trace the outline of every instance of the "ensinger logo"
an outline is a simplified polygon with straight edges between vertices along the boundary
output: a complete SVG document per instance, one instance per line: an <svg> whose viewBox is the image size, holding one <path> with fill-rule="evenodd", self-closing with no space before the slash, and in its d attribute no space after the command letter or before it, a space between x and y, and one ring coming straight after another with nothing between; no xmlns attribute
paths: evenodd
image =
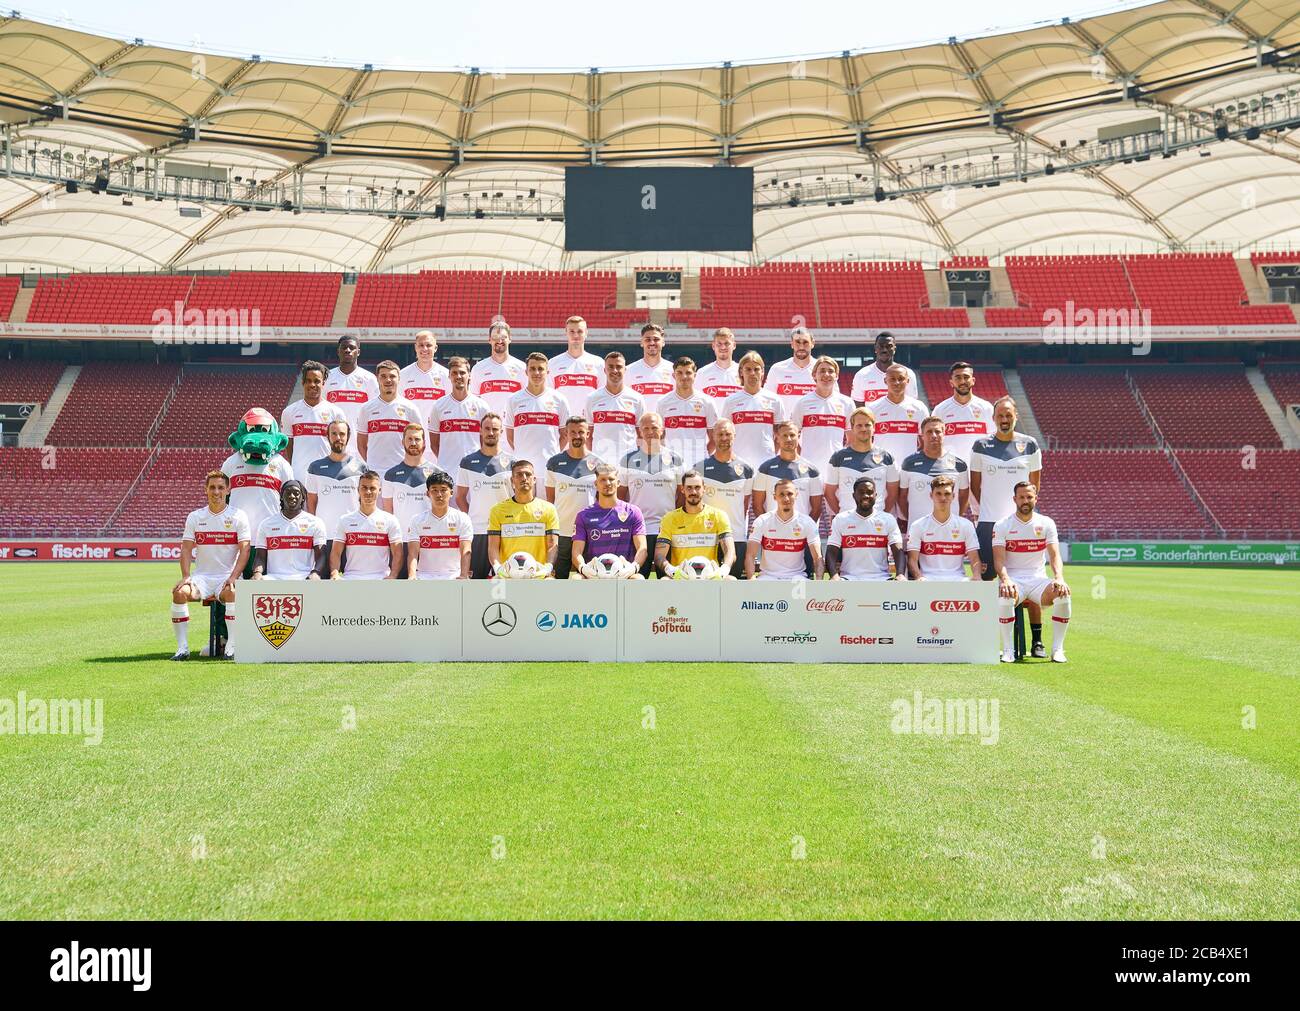
<svg viewBox="0 0 1300 1011"><path fill-rule="evenodd" d="M921 646L938 647L945 647L950 646L954 643L954 639L940 636L941 629L937 626L931 627L929 636L918 636L916 639L917 644Z"/></svg>
<svg viewBox="0 0 1300 1011"><path fill-rule="evenodd" d="M981 609L979 602L974 600L946 600L938 599L931 602L931 610L937 612L968 613L977 612Z"/></svg>

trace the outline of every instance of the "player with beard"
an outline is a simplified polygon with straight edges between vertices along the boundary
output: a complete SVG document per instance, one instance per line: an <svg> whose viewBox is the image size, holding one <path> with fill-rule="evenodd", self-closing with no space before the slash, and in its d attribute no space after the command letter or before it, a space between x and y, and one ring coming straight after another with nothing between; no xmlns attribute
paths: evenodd
<svg viewBox="0 0 1300 1011"><path fill-rule="evenodd" d="M541 578L553 578L558 551L559 517L553 504L535 497L536 479L533 465L529 461L520 459L513 462L510 471L512 496L492 506L487 526L489 563L492 571L499 579L502 575L504 561L516 552L525 552L541 565Z"/></svg>
<svg viewBox="0 0 1300 1011"><path fill-rule="evenodd" d="M295 580L320 579L327 539L325 528L320 520L305 510L307 492L302 483L295 479L282 484L280 495L281 508L279 513L262 521L253 541L254 557L252 580Z"/></svg>
<svg viewBox="0 0 1300 1011"><path fill-rule="evenodd" d="M957 455L946 448L943 421L937 417L931 416L924 419L921 425L921 450L905 458L900 468L899 519L905 528L909 516L921 516L930 511L931 479L941 474L952 477L958 493L957 511L960 516L965 513L969 495L969 475L966 463Z"/></svg>
<svg viewBox="0 0 1300 1011"><path fill-rule="evenodd" d="M588 422L584 417L576 416L568 419L565 429L567 446L565 451L555 454L547 461L545 473L545 493L547 501L555 505L559 521L559 537L555 575L556 579L567 579L571 574L572 550L577 514L592 503L596 480L595 469L600 462L587 448Z"/></svg>
<svg viewBox="0 0 1300 1011"><path fill-rule="evenodd" d="M526 372L525 363L509 354L510 342L510 326L503 320L499 319L493 322L489 332L489 357L476 362L470 374L470 393L487 403L489 410L505 417L509 398L523 389Z"/></svg>
<svg viewBox="0 0 1300 1011"><path fill-rule="evenodd" d="M734 576L741 579L744 574L743 564L747 548L748 532L748 514L753 488L754 469L734 455L735 426L726 418L719 420L714 431L716 447L712 455L703 460L698 468L704 481L706 504L719 509L727 515L735 543L736 562L730 572Z"/></svg>
<svg viewBox="0 0 1300 1011"><path fill-rule="evenodd" d="M487 579L493 574L488 555L487 532L490 513L493 507L511 496L511 467L515 457L502 451L503 423L499 415L489 412L482 419L479 434L479 449L462 458L456 480L456 507L469 516L474 531L471 553L471 574L473 579Z"/></svg>
<svg viewBox="0 0 1300 1011"><path fill-rule="evenodd" d="M469 392L470 365L467 359L457 356L448 360L448 371L451 390L449 395L436 401L429 411L428 422L428 440L432 456L442 469L449 473L455 473L464 457L476 451L479 444L479 429L482 418L491 411L487 402Z"/></svg>
<svg viewBox="0 0 1300 1011"><path fill-rule="evenodd" d="M824 479L824 495L833 514L844 511L853 495L853 489L859 477L870 476L878 489L885 488L884 502L876 492L876 511L893 512L896 507L900 480L899 468L892 455L873 445L875 418L870 408L858 407L849 416L848 442L846 446L832 454Z"/></svg>
<svg viewBox="0 0 1300 1011"><path fill-rule="evenodd" d="M424 460L424 431L419 422L412 422L403 434L404 458L384 473L381 494L381 508L393 514L404 534L414 520L428 509L427 480L440 469ZM407 569L403 566L398 578L405 579Z"/></svg>
<svg viewBox="0 0 1300 1011"><path fill-rule="evenodd" d="M999 618L1004 662L1013 662L1012 629L1017 601L1034 602L1041 607L1053 607L1053 641L1051 661L1062 663L1067 662L1063 646L1072 609L1069 586L1064 581L1057 529L1054 521L1036 511L1037 489L1027 480L1015 485L1016 512L995 524L993 535L993 557L999 580L1000 612ZM1044 556L1051 567L1051 579L1044 575Z"/></svg>
<svg viewBox="0 0 1300 1011"><path fill-rule="evenodd" d="M783 410L783 417L791 418L795 406L802 397L815 390L816 384L812 371L814 363L813 352L815 341L811 332L802 325L792 330L791 341L792 358L776 363L769 371L764 388L779 397Z"/></svg>
<svg viewBox="0 0 1300 1011"><path fill-rule="evenodd" d="M974 395L975 377L973 366L960 360L951 366L950 379L953 395L936 406L932 413L944 421L945 426L944 437L948 448L969 465L972 448L976 441L994 434L993 408L990 403Z"/></svg>
<svg viewBox="0 0 1300 1011"><path fill-rule="evenodd" d="M697 471L689 470L682 475L681 486L683 505L664 516L656 540L654 565L661 578L672 578L680 566L693 557L705 557L716 563L724 574L724 579L735 579L730 573L735 563L735 549L727 516L720 509L704 504L704 481Z"/></svg>
<svg viewBox="0 0 1300 1011"><path fill-rule="evenodd" d="M595 482L596 502L577 513L572 544L572 578L584 578L581 571L589 550L591 559L606 554L613 554L629 562L636 570L628 578L645 578L642 572L648 552L644 517L635 505L618 499L619 469L612 464L600 463L595 466Z"/></svg>
<svg viewBox="0 0 1300 1011"><path fill-rule="evenodd" d="M358 483L366 468L360 459L348 451L349 427L345 419L330 424L328 431L330 454L310 464L304 485L307 491L307 511L319 518L324 525L327 537L326 557L329 557L334 532L340 517L359 508Z"/></svg>
<svg viewBox="0 0 1300 1011"><path fill-rule="evenodd" d="M661 357L665 342L663 329L656 324L646 323L641 330L642 359L627 366L624 383L642 398L645 412L656 411L660 398L671 391L674 385L672 366Z"/></svg>
<svg viewBox="0 0 1300 1011"><path fill-rule="evenodd" d="M891 579L890 564L892 559L896 580L907 581L907 568L903 537L895 518L885 510L877 511L875 483L871 477L861 476L853 484L854 509L838 513L833 521L826 551L826 568L832 580L870 581Z"/></svg>

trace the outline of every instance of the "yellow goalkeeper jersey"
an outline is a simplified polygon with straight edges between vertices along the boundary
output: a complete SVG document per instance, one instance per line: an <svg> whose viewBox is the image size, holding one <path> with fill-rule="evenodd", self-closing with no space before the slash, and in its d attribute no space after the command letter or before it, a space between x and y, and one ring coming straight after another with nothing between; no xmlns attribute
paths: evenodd
<svg viewBox="0 0 1300 1011"><path fill-rule="evenodd" d="M678 567L688 559L699 556L706 557L715 562L721 561L718 549L720 536L731 534L730 522L726 514L716 507L704 506L699 513L689 514L680 508L667 513L662 519L657 541L669 543L668 562Z"/></svg>
<svg viewBox="0 0 1300 1011"><path fill-rule="evenodd" d="M489 512L488 532L500 534L500 558L503 562L509 555L517 551L525 551L541 564L545 564L547 560L546 537L548 533L558 536L559 522L557 511L551 503L536 498L526 504L520 504L511 497L495 504Z"/></svg>

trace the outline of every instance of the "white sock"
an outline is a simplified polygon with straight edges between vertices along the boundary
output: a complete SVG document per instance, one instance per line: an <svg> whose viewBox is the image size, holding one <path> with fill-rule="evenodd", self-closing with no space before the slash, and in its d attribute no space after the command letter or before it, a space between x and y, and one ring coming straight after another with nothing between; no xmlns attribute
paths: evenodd
<svg viewBox="0 0 1300 1011"><path fill-rule="evenodd" d="M1013 653L1013 634L1016 602L1012 599L999 597L999 629L1003 653Z"/></svg>
<svg viewBox="0 0 1300 1011"><path fill-rule="evenodd" d="M233 624L233 614L234 602L225 603L225 619L227 630L226 653L234 653L234 640L235 634Z"/></svg>
<svg viewBox="0 0 1300 1011"><path fill-rule="evenodd" d="M188 633L189 611L188 604L178 604L173 602L171 609L171 615L173 627L179 650L188 650Z"/></svg>
<svg viewBox="0 0 1300 1011"><path fill-rule="evenodd" d="M1067 595L1056 599L1053 606L1052 625L1053 652L1062 649L1068 628L1068 624L1072 609L1071 597Z"/></svg>

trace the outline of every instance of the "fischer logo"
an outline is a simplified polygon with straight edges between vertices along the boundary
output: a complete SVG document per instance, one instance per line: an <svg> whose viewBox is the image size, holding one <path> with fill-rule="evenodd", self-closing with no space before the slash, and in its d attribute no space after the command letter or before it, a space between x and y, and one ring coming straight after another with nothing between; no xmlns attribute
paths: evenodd
<svg viewBox="0 0 1300 1011"><path fill-rule="evenodd" d="M930 606L932 611L939 612L966 613L978 612L980 608L979 602L974 600L933 600Z"/></svg>
<svg viewBox="0 0 1300 1011"><path fill-rule="evenodd" d="M857 635L840 635L840 643L843 645L893 645L895 641L893 637L873 637Z"/></svg>
<svg viewBox="0 0 1300 1011"><path fill-rule="evenodd" d="M177 546L159 543L155 543L151 545L150 552L151 557L155 559L175 560L179 558L181 549Z"/></svg>
<svg viewBox="0 0 1300 1011"><path fill-rule="evenodd" d="M0 559L4 559L9 557L10 551L9 547L0 547Z"/></svg>
<svg viewBox="0 0 1300 1011"><path fill-rule="evenodd" d="M52 547L52 557L59 559L105 559L111 557L112 549L108 547L99 547L83 542L74 546L56 542Z"/></svg>
<svg viewBox="0 0 1300 1011"><path fill-rule="evenodd" d="M834 613L843 612L845 608L845 602L843 598L834 598L825 600L809 599L806 603L806 611L813 612Z"/></svg>

